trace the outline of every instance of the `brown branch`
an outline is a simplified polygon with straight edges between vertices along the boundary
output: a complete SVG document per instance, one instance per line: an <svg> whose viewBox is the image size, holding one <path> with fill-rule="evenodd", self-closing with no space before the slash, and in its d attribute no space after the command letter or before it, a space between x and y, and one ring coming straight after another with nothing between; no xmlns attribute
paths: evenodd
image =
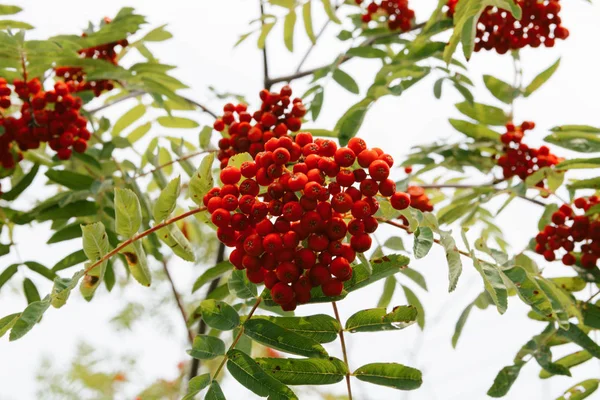
<svg viewBox="0 0 600 400"><path fill-rule="evenodd" d="M330 65L325 65L320 67L314 68L308 70L297 72L293 74L274 78L268 80L267 82L270 86L277 83L284 82L289 82L293 80L308 76L313 74L319 70L330 67ZM415 25L408 31L400 33L395 32L379 36L375 36L363 42L359 47L366 47L372 44L377 40L395 36L403 33L410 32L423 28L425 24L424 23L420 23ZM344 55L339 62L338 65L340 65L355 57L351 55Z"/></svg>
<svg viewBox="0 0 600 400"><path fill-rule="evenodd" d="M425 189L442 189L446 188L459 189L468 189L483 188L488 187L493 189L498 192L505 191L507 190L505 189L496 188L494 183L489 184L472 185L464 184L430 184L418 185ZM522 195L517 195L517 197L530 202L537 205L545 207L548 205L541 201Z"/></svg>
<svg viewBox="0 0 600 400"><path fill-rule="evenodd" d="M149 93L142 90L133 90L125 95L103 105L91 110L87 111L88 114L92 115L105 109L129 99L137 97ZM217 114L212 111L205 106L198 102L192 99L182 96L180 96L183 100L199 108L204 112L210 115L214 118L218 118Z"/></svg>
<svg viewBox="0 0 600 400"><path fill-rule="evenodd" d="M331 303L333 308L335 317L340 325L340 329L338 333L340 338L341 345L344 362L348 371L346 375L346 379L348 398L350 400L352 400L352 395L350 375L350 368L349 366L347 352L344 335L344 331L340 316L338 310L335 300Z"/></svg>
<svg viewBox="0 0 600 400"><path fill-rule="evenodd" d="M200 366L200 360L194 357L190 368L189 379L190 380L197 376ZM219 242L219 247L218 251L215 265L216 265L224 261L225 253L225 245L221 242ZM206 299L219 285L220 281L220 277L213 279L210 284L205 297ZM199 335L206 333L208 327L202 318L199 323L198 330Z"/></svg>
<svg viewBox="0 0 600 400"><path fill-rule="evenodd" d="M214 374L212 379L215 380L217 379L219 374L226 362L228 358L227 353L233 349L234 349L244 332L244 325L242 324L239 329L239 331L223 358L223 359ZM246 321L250 320L256 310L262 301L262 297L259 296L256 301L248 315Z"/></svg>
<svg viewBox="0 0 600 400"><path fill-rule="evenodd" d="M190 216L206 210L206 207L199 207L186 212L182 214L164 221L140 233L125 241L95 262L90 266L84 270L84 274L88 274L91 270L112 257L131 244L155 232L160 229L170 225L178 221L186 218Z"/></svg>
<svg viewBox="0 0 600 400"><path fill-rule="evenodd" d="M162 263L165 274L166 275L172 290L173 296L176 302L179 309L184 322L184 326L186 326L186 330L190 344L194 343L193 342L194 336L192 332L187 328L187 322L188 320L183 303L179 294L176 288L173 280L169 272L167 263L167 259L163 259Z"/></svg>
<svg viewBox="0 0 600 400"><path fill-rule="evenodd" d="M269 70L268 57L266 39L262 50L264 74L264 88L269 91L273 83L269 76ZM263 1L259 0L261 17L261 26L264 30L265 23L264 18L265 13L264 8Z"/></svg>
<svg viewBox="0 0 600 400"><path fill-rule="evenodd" d="M214 152L218 150L201 150L181 157L163 164L159 165L155 168L146 172L137 175L132 178L135 179L146 176L161 169L179 162L184 161L202 154Z"/></svg>

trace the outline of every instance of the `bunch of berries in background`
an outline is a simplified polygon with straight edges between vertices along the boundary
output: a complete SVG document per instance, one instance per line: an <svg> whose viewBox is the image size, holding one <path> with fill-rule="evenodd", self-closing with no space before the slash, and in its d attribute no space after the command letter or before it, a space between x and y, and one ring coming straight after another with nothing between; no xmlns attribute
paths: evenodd
<svg viewBox="0 0 600 400"><path fill-rule="evenodd" d="M408 0L378 0L376 1L372 1L365 7L365 14L362 15L361 20L365 23L376 20L378 15L384 15L390 30L400 30L404 32L410 30L415 14L413 10L408 7ZM356 4L361 5L364 0L355 0Z"/></svg>
<svg viewBox="0 0 600 400"><path fill-rule="evenodd" d="M57 67L55 70L57 76L62 78L69 86L71 92L92 91L96 97L100 96L104 91L111 91L114 87L114 83L110 80L87 80L85 70L79 67ZM118 52L114 49L118 46L125 47L129 44L126 38L121 40L85 49L80 50L79 53L82 58L104 60L114 65L118 65ZM108 24L111 21L108 17L103 19L104 24ZM85 32L81 37L86 37Z"/></svg>
<svg viewBox="0 0 600 400"><path fill-rule="evenodd" d="M587 269L595 268L600 255L600 219L598 214L592 215L584 215L590 208L600 203L600 198L596 196L586 197L574 199L575 208L583 211L580 216L570 205L564 205L558 210L552 214L551 221L536 237L536 252L543 255L547 261L553 261L559 257L560 248L564 249L565 253L562 257L562 263L568 266L573 265L577 262L576 253L580 253L580 265ZM575 249L577 244L579 248Z"/></svg>
<svg viewBox="0 0 600 400"><path fill-rule="evenodd" d="M562 26L559 14L561 6L558 0L516 0L522 11L522 16L520 20L516 20L509 11L490 6L481 14L478 22L475 43L475 51L495 49L500 55L512 50L523 48L527 46L538 47L542 44L546 47L553 47L556 39L566 39L569 35L568 29ZM449 17L454 15L457 3L461 0L449 0L447 4Z"/></svg>
<svg viewBox="0 0 600 400"><path fill-rule="evenodd" d="M423 212L433 212L433 205L430 200L428 196L423 188L419 186L409 186L407 189L407 193L409 194L410 198L411 207L419 210Z"/></svg>
<svg viewBox="0 0 600 400"><path fill-rule="evenodd" d="M310 133L301 132L294 137L270 138L253 160L244 162L241 167L227 166L221 172L222 187L213 189L203 198L217 231L217 238L227 246L235 248L228 258L237 269L245 269L248 279L255 283L264 283L271 292L273 300L285 310L293 310L297 305L310 301L312 287L320 287L326 296L337 296L343 291L343 282L352 278L351 264L359 253L363 253L370 249L372 242L370 235L378 229L378 220L373 216L379 210L379 201L389 201L395 209L401 210L410 206L410 195L396 191L396 184L388 177L394 159L380 149L368 149L363 139L352 138L346 147L338 147L334 141L321 139L314 140Z"/></svg>
<svg viewBox="0 0 600 400"><path fill-rule="evenodd" d="M503 154L497 156L497 164L502 167L504 178L509 178L516 176L523 180L541 168L553 166L559 163L562 159L551 153L549 148L545 146L538 148L531 148L522 142L525 131L534 129L535 123L526 121L520 126L516 126L512 123L506 124L507 132L501 135L501 140L503 144ZM544 181L539 181L536 186L544 188Z"/></svg>
<svg viewBox="0 0 600 400"><path fill-rule="evenodd" d="M14 91L23 102L19 117L5 116L0 119L0 125L5 131L0 137L0 163L4 169L12 169L23 157L21 152L38 148L42 142L47 142L51 148L57 152L57 157L62 160L69 159L73 150L82 153L87 149L87 142L90 138L90 133L86 128L88 120L80 114L82 101L79 97L73 96L67 84L59 82L54 85L54 90L44 91L40 80L36 78L27 82L19 80L14 80ZM0 95L7 100L2 106L6 105L10 106L10 90L5 80L0 79Z"/></svg>
<svg viewBox="0 0 600 400"><path fill-rule="evenodd" d="M218 156L222 169L226 166L230 157L236 154L247 152L254 156L265 149L265 144L269 139L287 136L289 131L296 132L300 130L302 123L301 119L307 112L300 98L291 99L292 89L286 85L278 93L262 90L259 95L262 101L261 109L250 115L245 104L225 104L223 117L217 119L214 124L214 129L225 134L218 144L219 148Z"/></svg>

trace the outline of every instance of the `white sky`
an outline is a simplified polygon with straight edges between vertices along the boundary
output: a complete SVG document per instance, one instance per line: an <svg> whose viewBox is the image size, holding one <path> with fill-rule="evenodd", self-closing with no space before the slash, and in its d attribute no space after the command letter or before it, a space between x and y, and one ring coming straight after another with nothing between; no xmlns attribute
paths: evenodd
<svg viewBox="0 0 600 400"><path fill-rule="evenodd" d="M450 341L455 322L465 306L481 292L483 285L466 259L463 276L455 293L447 294L447 269L441 249L435 247L429 256L411 264L426 276L430 291L425 293L410 283L424 303L428 315L425 335L415 326L403 331L381 333L348 335L351 368L377 361L399 362L423 369L424 383L420 390L408 394L353 380L356 400L371 399L483 399L497 372L510 363L521 345L544 327L525 318L527 307L513 298L505 315L500 316L490 308L486 311L473 310L456 351L451 348ZM89 305L76 294L63 309L50 311L33 331L17 342L0 341L0 400L35 399L35 373L42 355L50 355L60 366L69 363L77 341L84 340L115 354L138 354L144 373L129 378L139 383L138 388L160 377L174 378L178 361L187 359L185 333L178 324L171 334L163 334L152 324L138 324L132 332L116 334L106 322L121 308L123 298L149 301L152 292L131 285L125 293L102 293ZM248 31L247 23L258 16L258 2L253 0L187 1L183 0L159 1L129 2L155 26L167 23L175 39L152 47L162 62L177 65L176 76L191 86L188 95L218 111L222 104L213 100L207 86L243 94L253 102L262 86L262 62L253 37L236 49L231 49L239 35ZM562 65L550 83L528 99L517 101L516 120L534 120L538 126L529 136L530 143L538 143L552 126L570 123L600 125L597 95L600 91L600 82L596 79L599 62L597 49L599 8L576 0L563 3L562 19L572 35L553 49L524 50L522 56L526 83L562 55ZM382 147L399 159L414 145L457 135L447 122L448 117L458 117L453 104L461 100L460 96L446 85L441 101L431 95L434 78L430 77L401 96L381 99L370 111L359 135L367 140L369 145ZM114 0L94 1L56 0L52 1L20 0L18 4L26 10L19 17L37 27L35 37L78 32L91 20L114 15L125 2ZM598 362L592 361L584 366L572 368L573 379L561 377L541 382L537 377L540 368L532 362L524 368L507 399L552 399L580 380L598 376ZM81 246L77 240L50 247L43 245L49 236L49 226L41 225L32 230L23 226L16 231L22 257L50 265ZM509 241L518 251L535 232L541 210L527 203L514 201L499 219ZM513 70L510 56L475 54L469 65L471 77L479 87L474 92L480 102L493 102L483 86L480 75L490 74L511 82ZM296 32L298 53L291 56L283 46L280 26L276 27L269 40L272 75L292 73L308 44L301 29ZM331 128L345 109L359 99L333 83L327 86L323 113L315 127ZM375 306L381 289L381 284L351 295L339 305L344 319L360 309ZM342 48L334 37L340 29L333 25L306 65L318 66L330 61ZM344 69L356 78L363 94L376 68L376 62L360 60L345 64ZM179 288L186 293L202 270L180 262L173 273ZM5 287L0 295L0 316L21 310L26 302ZM229 379L224 388L228 399L256 398ZM418 21L423 20L434 6L436 1L413 2ZM302 307L299 313L330 312L329 306ZM568 269L556 265L549 267L550 275L569 275ZM562 346L554 351L556 357L572 352L575 348ZM306 80L294 84L295 93L301 94L306 87ZM332 354L341 358L337 342L326 347ZM344 394L344 382L329 388L336 393ZM400 289L391 304L405 304ZM3 267L15 261L12 254L1 259ZM321 27L323 16L316 11L315 28ZM179 322L176 308L171 304L174 324ZM43 180L38 180L35 195L41 194ZM377 235L383 239L390 230L381 228ZM45 294L50 286L36 279ZM135 391L123 394L119 399L131 399ZM317 1L314 10L321 10Z"/></svg>

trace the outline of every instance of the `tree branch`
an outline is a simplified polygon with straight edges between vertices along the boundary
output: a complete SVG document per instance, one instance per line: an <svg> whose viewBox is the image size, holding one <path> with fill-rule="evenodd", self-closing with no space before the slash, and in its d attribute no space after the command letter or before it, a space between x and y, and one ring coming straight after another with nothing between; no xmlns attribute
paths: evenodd
<svg viewBox="0 0 600 400"><path fill-rule="evenodd" d="M143 173L141 173L133 177L133 179L135 179L148 175L161 169L179 162L184 161L202 154L214 152L218 151L216 150L201 150L181 157L166 163L160 165L153 169Z"/></svg>
<svg viewBox="0 0 600 400"><path fill-rule="evenodd" d="M200 359L193 358L190 370L189 376L189 380L193 379L198 374L200 366ZM221 242L219 242L219 247L216 260L216 265L224 261L225 251L225 245ZM211 282L207 291L205 298L216 289L219 285L220 281L220 276ZM206 333L207 329L207 325L203 319L201 319L198 328L198 334L200 335Z"/></svg>
<svg viewBox="0 0 600 400"><path fill-rule="evenodd" d="M269 87L274 84L282 82L287 82L314 74L317 71L328 67L331 65L325 65L320 67L314 68L308 70L297 72L293 74L274 78L268 80ZM395 32L386 34L385 35L375 36L364 41L359 47L366 47L372 44L377 40L395 36L404 33L410 32L421 29L425 26L425 23L420 23L415 25L408 31L400 33ZM344 55L341 59L338 65L340 65L355 57L351 55Z"/></svg>
<svg viewBox="0 0 600 400"><path fill-rule="evenodd" d="M186 212L182 214L164 221L130 238L122 243L114 249L100 258L90 266L84 270L84 274L88 274L91 270L112 257L131 244L155 232L160 229L170 225L178 221L186 218L190 216L206 210L206 207L199 207Z"/></svg>
<svg viewBox="0 0 600 400"><path fill-rule="evenodd" d="M488 187L493 189L498 192L504 191L507 189L501 189L494 187L495 183L488 184L473 185L463 184L430 184L418 185L425 189L442 189L446 188L459 189L473 189L483 187ZM537 205L545 207L548 205L541 201L522 195L517 195L517 197L530 202Z"/></svg>
<svg viewBox="0 0 600 400"><path fill-rule="evenodd" d="M352 400L352 395L350 375L350 368L349 366L347 352L344 335L344 331L340 316L337 307L335 300L331 303L333 308L335 317L337 321L338 321L340 325L340 329L338 333L340 338L341 345L344 362L348 371L346 375L346 382L347 386L348 400Z"/></svg>
<svg viewBox="0 0 600 400"><path fill-rule="evenodd" d="M273 84L269 76L269 70L268 57L266 39L262 51L263 58L264 78L264 88L269 91L272 85ZM262 0L259 0L261 17L261 27L265 28L264 27L265 23L264 18L265 11L264 10L264 6Z"/></svg>
<svg viewBox="0 0 600 400"><path fill-rule="evenodd" d="M169 272L167 263L167 259L163 259L162 263L165 274L166 275L172 290L173 296L181 313L188 337L190 345L193 343L194 336L192 332L187 328L187 323L188 319L183 303L179 294L176 288L173 280Z"/></svg>

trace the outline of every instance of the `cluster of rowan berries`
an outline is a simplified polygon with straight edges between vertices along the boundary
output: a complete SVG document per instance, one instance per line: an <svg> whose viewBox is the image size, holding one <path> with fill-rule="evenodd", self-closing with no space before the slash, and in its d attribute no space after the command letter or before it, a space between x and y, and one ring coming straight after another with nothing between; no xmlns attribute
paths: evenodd
<svg viewBox="0 0 600 400"><path fill-rule="evenodd" d="M286 310L294 310L296 305L309 302L311 288L320 286L325 296L337 296L343 291L343 282L352 278L351 264L357 255L370 249L372 242L370 235L378 228L378 222L374 215L379 209L379 201L389 201L396 210L406 209L410 204L410 197L407 193L397 192L395 182L388 177L394 159L380 149L368 149L363 139L352 138L346 147L338 147L332 140L320 139L314 140L310 133L300 132L293 138L286 136L269 139L253 161L245 161L240 168L228 165L221 172L222 187L212 189L203 199L217 230L218 239L229 247L235 247L229 258L236 268L245 269L248 279L255 283L263 283L271 291L272 299Z"/></svg>
<svg viewBox="0 0 600 400"><path fill-rule="evenodd" d="M558 0L517 0L517 4L522 8L522 19L516 20L510 12L489 5L481 15L478 22L475 43L475 51L495 49L500 55L512 50L519 49L527 46L538 47L542 44L546 47L553 47L556 39L566 39L569 35L568 29L562 26L559 14L561 7ZM448 0L448 16L453 16L458 0Z"/></svg>
<svg viewBox="0 0 600 400"><path fill-rule="evenodd" d="M219 147L218 158L221 162L221 168L226 166L230 157L236 154L247 152L254 156L264 150L265 143L270 139L286 136L289 131L296 132L300 130L302 123L301 119L307 112L300 98L291 99L292 89L287 85L282 87L279 93L262 90L259 94L262 104L260 110L250 114L245 104L234 105L230 103L225 105L223 116L217 119L214 124L213 128L219 132L223 132L227 135L218 142ZM255 123L251 124L254 119Z"/></svg>
<svg viewBox="0 0 600 400"><path fill-rule="evenodd" d="M69 159L73 150L82 153L87 149L87 142L91 135L86 128L88 120L79 113L83 100L72 95L68 85L62 82L57 82L54 86L54 90L44 91L40 79L36 78L27 82L20 80L14 80L14 91L23 102L19 117L8 116L0 119L0 124L4 129L4 134L0 136L0 163L4 169L12 169L23 157L20 152L38 148L42 142L48 142L50 148L57 152L57 157L62 160ZM0 79L0 93L10 95L10 90L5 80Z"/></svg>
<svg viewBox="0 0 600 400"><path fill-rule="evenodd" d="M104 91L111 91L114 87L113 81L104 79L100 80L86 80L86 74L83 68L77 67L57 67L55 70L56 75L62 78L71 87L71 92L92 91L96 97L100 96ZM114 49L118 46L125 47L129 44L126 38L121 40L85 49L80 50L79 53L82 58L98 59L106 61L114 65L118 65L118 52ZM107 24L111 22L110 18L106 17L103 22ZM85 32L81 37L86 37Z"/></svg>
<svg viewBox="0 0 600 400"><path fill-rule="evenodd" d="M559 163L562 159L551 153L549 148L545 146L538 148L531 148L522 142L525 131L534 129L536 123L532 122L524 121L521 126L516 126L512 123L506 124L507 132L501 135L504 153L497 157L497 164L502 168L504 177L509 178L516 176L523 180L541 168L553 166ZM536 186L544 188L544 181L539 181Z"/></svg>
<svg viewBox="0 0 600 400"><path fill-rule="evenodd" d="M430 199L423 188L419 186L408 186L407 191L410 197L410 206L423 212L433 212L433 205L430 200Z"/></svg>
<svg viewBox="0 0 600 400"><path fill-rule="evenodd" d="M382 14L386 16L387 24L390 30L396 30L407 31L411 29L412 24L415 14L413 10L408 7L408 0L381 0L370 2L365 9L365 14L362 15L361 19L365 24L375 19L377 14ZM356 4L361 5L364 0L355 0Z"/></svg>
<svg viewBox="0 0 600 400"><path fill-rule="evenodd" d="M577 262L575 245L579 242L580 263L583 268L590 269L595 267L600 256L600 220L597 215L577 215L571 206L565 204L552 214L551 221L536 237L536 252L543 255L547 261L554 261L557 257L557 253L562 247L566 252L562 257L562 263L568 266L573 265ZM574 204L576 208L586 212L593 206L600 204L600 199L597 195L587 198L583 197L575 199Z"/></svg>

